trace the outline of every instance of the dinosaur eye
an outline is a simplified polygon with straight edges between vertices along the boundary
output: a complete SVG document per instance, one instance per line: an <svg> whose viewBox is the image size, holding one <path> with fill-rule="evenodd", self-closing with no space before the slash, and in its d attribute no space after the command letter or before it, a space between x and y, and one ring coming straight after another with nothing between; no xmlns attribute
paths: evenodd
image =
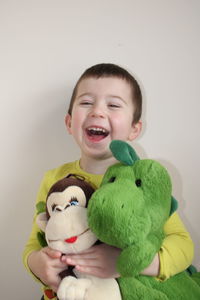
<svg viewBox="0 0 200 300"><path fill-rule="evenodd" d="M139 187L143 184L142 183L141 179L136 179L135 183L137 187Z"/></svg>
<svg viewBox="0 0 200 300"><path fill-rule="evenodd" d="M115 181L116 177L115 178L114 176L110 178L108 182L110 182L111 183Z"/></svg>

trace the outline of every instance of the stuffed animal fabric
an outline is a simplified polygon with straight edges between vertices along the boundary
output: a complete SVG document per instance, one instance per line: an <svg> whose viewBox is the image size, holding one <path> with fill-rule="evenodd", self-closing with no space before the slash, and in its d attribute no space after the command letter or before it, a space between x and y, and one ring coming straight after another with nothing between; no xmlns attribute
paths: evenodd
<svg viewBox="0 0 200 300"><path fill-rule="evenodd" d="M50 248L61 251L63 254L78 253L87 249L93 245L97 240L96 236L91 231L88 226L87 217L87 208L88 202L94 190L84 179L79 176L71 174L65 178L61 179L52 186L47 196L46 203L45 205L44 202L38 204L37 209L39 213L37 217L37 224L42 231L43 232L38 232L38 238L42 246L48 245ZM62 279L57 292L58 300L121 300L120 290L117 281L114 279L103 279L81 273L76 270L70 271L69 269L59 274ZM45 232L45 242L42 233Z"/></svg>
<svg viewBox="0 0 200 300"><path fill-rule="evenodd" d="M171 196L172 192L172 186L170 177L166 169L160 164L152 159L140 160L131 146L125 142L119 141L112 141L110 147L113 154L120 162L108 168L105 174L100 188L92 195L88 208L88 216L89 226L99 239L103 242L122 249L122 251L117 262L117 267L121 276L118 280L123 300L134 300L138 299L155 300L162 300L173 299L183 300L200 299L200 273L194 274L194 281L188 272L183 272L176 275L163 282L158 281L155 277L140 275L140 272L148 266L160 248L164 237L163 227L170 214L176 209L177 205L175 199Z"/></svg>

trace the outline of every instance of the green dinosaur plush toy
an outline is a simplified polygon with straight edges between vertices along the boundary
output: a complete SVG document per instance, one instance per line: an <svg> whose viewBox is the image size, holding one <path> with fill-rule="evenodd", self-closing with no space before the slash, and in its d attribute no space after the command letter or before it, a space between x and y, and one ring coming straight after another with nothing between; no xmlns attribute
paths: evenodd
<svg viewBox="0 0 200 300"><path fill-rule="evenodd" d="M177 203L172 196L172 186L170 176L164 167L157 162L150 159L140 160L131 146L124 142L115 140L111 143L110 148L115 158L120 162L108 168L105 174L100 188L93 194L88 207L88 219L90 228L101 241L108 244L123 249L118 259L117 266L119 272L121 276L118 280L123 300L133 300L140 299L155 300L160 299L164 300L171 299L185 300L200 299L200 273L195 273L194 281L187 271L178 274L165 281L161 282L154 277L140 275L140 272L148 266L161 247L164 236L163 226L169 217L177 207Z"/></svg>

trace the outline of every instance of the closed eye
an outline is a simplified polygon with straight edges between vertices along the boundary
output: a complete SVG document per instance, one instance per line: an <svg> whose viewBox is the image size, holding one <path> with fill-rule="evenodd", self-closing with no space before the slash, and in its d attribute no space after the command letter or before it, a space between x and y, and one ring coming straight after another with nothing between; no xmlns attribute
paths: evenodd
<svg viewBox="0 0 200 300"><path fill-rule="evenodd" d="M92 105L92 102L87 101L84 101L80 102L81 107L82 106L85 106Z"/></svg>
<svg viewBox="0 0 200 300"><path fill-rule="evenodd" d="M63 207L58 205L59 204L53 204L52 207L52 212L59 212L63 211L64 208Z"/></svg>
<svg viewBox="0 0 200 300"><path fill-rule="evenodd" d="M108 106L112 108L120 108L120 105L114 104L109 104Z"/></svg>

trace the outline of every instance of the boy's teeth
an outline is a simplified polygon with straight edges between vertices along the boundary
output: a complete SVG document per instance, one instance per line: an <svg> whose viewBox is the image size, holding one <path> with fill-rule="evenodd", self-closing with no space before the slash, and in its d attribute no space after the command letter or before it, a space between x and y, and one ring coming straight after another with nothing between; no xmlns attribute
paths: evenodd
<svg viewBox="0 0 200 300"><path fill-rule="evenodd" d="M102 135L106 136L108 135L108 131L107 130L103 128L94 127L90 127L88 128L87 129L88 133L91 135Z"/></svg>
<svg viewBox="0 0 200 300"><path fill-rule="evenodd" d="M90 131L96 131L106 133L106 130L102 128L101 128L92 127L87 129Z"/></svg>

